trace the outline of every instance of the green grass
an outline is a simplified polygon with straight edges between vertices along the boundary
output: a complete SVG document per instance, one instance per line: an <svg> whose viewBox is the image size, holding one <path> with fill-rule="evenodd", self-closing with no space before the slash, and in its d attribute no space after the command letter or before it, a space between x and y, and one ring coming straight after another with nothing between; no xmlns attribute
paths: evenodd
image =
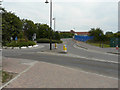
<svg viewBox="0 0 120 90"><path fill-rule="evenodd" d="M9 80L13 78L13 75L7 72L3 71L2 72L2 83L8 82Z"/></svg>
<svg viewBox="0 0 120 90"><path fill-rule="evenodd" d="M100 43L96 43L88 42L86 43L94 46L100 47ZM105 44L103 44L103 48L109 48L110 46L111 45ZM102 47L102 44L101 45Z"/></svg>

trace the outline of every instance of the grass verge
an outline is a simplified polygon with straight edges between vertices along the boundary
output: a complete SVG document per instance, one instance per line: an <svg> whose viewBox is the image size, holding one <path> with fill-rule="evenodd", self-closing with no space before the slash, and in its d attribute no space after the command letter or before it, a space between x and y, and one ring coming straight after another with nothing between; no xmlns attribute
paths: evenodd
<svg viewBox="0 0 120 90"><path fill-rule="evenodd" d="M99 47L101 46L102 48L102 43L100 46L100 43L87 42L87 44L88 44ZM105 44L103 44L103 48L109 48L110 46L111 45Z"/></svg>
<svg viewBox="0 0 120 90"><path fill-rule="evenodd" d="M5 83L12 79L14 77L15 73L5 72L7 71L2 71L2 76L1 74L2 78L2 83Z"/></svg>

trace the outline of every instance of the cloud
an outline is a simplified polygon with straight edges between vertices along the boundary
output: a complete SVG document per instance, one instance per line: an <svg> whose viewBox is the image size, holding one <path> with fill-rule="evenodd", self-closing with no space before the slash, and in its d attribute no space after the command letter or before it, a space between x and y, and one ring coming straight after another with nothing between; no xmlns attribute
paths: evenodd
<svg viewBox="0 0 120 90"><path fill-rule="evenodd" d="M85 0L87 2L68 2L55 2L55 0L53 0L53 17L57 18L56 19L56 30L69 30L74 28L78 31L82 31L84 30L86 31L91 29L89 28L98 27L102 28L105 31L110 30L115 32L117 31L118 23L117 25L118 19L118 6L117 2L88 2ZM30 19L34 21L35 22L45 23L49 24L49 4L45 4L44 2L19 2L21 3L15 2L4 2L3 5L7 10L12 11L16 13L16 15L20 16L21 18ZM41 0L44 1L46 0Z"/></svg>
<svg viewBox="0 0 120 90"><path fill-rule="evenodd" d="M54 2L119 2L119 0L51 0ZM3 0L1 1L8 2L45 2L45 0ZM48 1L49 1L50 0L48 0Z"/></svg>

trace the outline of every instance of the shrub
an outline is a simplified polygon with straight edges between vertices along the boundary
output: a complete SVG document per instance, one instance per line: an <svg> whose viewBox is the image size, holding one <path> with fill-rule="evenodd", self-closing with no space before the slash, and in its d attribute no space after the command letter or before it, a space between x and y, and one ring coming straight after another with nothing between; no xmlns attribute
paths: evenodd
<svg viewBox="0 0 120 90"><path fill-rule="evenodd" d="M26 47L36 45L36 43L32 41L21 41L23 42L19 41L13 41L11 42L6 44L7 47L19 47L28 46Z"/></svg>
<svg viewBox="0 0 120 90"><path fill-rule="evenodd" d="M38 38L37 43L49 43L51 41L48 39L44 38L43 39L39 39Z"/></svg>
<svg viewBox="0 0 120 90"><path fill-rule="evenodd" d="M42 38L44 39L39 39L38 38L37 43L50 43L50 39L48 39ZM62 43L62 41L60 40L52 40L52 43Z"/></svg>

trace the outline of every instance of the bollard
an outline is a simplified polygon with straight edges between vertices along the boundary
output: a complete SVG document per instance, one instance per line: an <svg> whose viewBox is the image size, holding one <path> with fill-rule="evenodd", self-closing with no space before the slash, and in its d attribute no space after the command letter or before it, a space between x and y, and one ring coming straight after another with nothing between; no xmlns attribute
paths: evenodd
<svg viewBox="0 0 120 90"><path fill-rule="evenodd" d="M55 43L55 49L57 49L57 43Z"/></svg>
<svg viewBox="0 0 120 90"><path fill-rule="evenodd" d="M117 44L116 49L117 51L119 48Z"/></svg>
<svg viewBox="0 0 120 90"><path fill-rule="evenodd" d="M67 52L67 45L63 45L63 51L66 52Z"/></svg>

